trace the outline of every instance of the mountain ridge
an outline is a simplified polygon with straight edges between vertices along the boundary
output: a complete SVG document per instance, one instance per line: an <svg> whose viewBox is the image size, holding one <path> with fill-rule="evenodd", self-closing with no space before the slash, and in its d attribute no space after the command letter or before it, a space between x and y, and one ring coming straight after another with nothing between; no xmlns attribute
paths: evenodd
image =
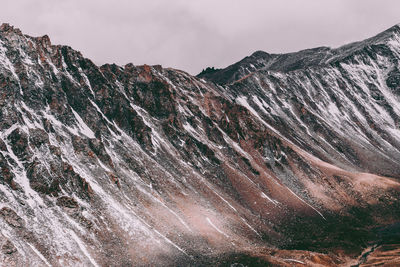
<svg viewBox="0 0 400 267"><path fill-rule="evenodd" d="M379 45L384 44L394 37L399 33L400 27L398 24L370 38L360 41L353 42L336 48L332 48L324 46L301 50L296 52L272 54L259 50L248 56L236 63L212 73L203 75L199 74L197 77L210 79L218 84L224 85L235 81L259 70L266 70L287 72L308 67L313 67L324 66L335 63L345 58L362 51L372 45ZM232 73L236 73L237 77L231 77Z"/></svg>
<svg viewBox="0 0 400 267"><path fill-rule="evenodd" d="M221 86L192 76L182 71L158 66L144 66L107 64L99 66L68 46L52 46L48 36L35 38L24 35L17 29L3 23L0 29L0 188L1 262L7 265L23 266L29 264L60 266L87 265L100 266L175 265L274 264L278 266L289 266L295 261L301 264L335 266L352 262L371 244L380 244L382 233L399 222L399 193L400 125L400 114L397 75L389 75L398 64L398 46L390 46L390 53L380 53L379 49L369 51L339 65L300 69L288 73L260 70L229 85Z"/></svg>

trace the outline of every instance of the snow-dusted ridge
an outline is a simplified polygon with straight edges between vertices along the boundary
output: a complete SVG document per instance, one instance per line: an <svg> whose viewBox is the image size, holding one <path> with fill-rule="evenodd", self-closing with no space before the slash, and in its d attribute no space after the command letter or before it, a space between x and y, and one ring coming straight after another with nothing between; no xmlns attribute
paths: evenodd
<svg viewBox="0 0 400 267"><path fill-rule="evenodd" d="M212 81L194 77L184 72L159 66L109 65L97 66L70 47L52 45L47 37L30 37L4 23L0 31L0 265L100 266L175 265L213 265L230 261L240 254L257 257L268 263L282 264L295 263L312 265L314 252L305 252L300 257L296 251L283 252L278 248L313 248L315 239L327 248L332 244L345 251L348 245L362 249L365 230L377 226L374 222L397 222L400 158L400 34L392 29L368 40L334 49L324 48L312 49L277 57L260 51L235 65L219 72L219 79L209 76ZM344 263L345 258L319 253L318 257ZM350 234L344 238L332 229L339 224ZM298 227L310 227L313 231L297 231ZM371 220L363 221L366 212L370 212ZM354 239L351 235L354 231L363 238ZM356 228L345 223L349 221L357 222Z"/></svg>

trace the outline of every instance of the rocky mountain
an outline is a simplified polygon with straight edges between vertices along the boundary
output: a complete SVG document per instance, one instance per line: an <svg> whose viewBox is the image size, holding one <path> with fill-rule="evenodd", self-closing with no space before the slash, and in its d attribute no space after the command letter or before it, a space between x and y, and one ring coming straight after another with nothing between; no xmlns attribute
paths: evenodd
<svg viewBox="0 0 400 267"><path fill-rule="evenodd" d="M398 263L400 202L400 26L396 26L370 39L335 49L319 48L281 55L258 52L229 67L196 77L179 70L159 66L109 65L98 66L68 46L52 45L48 36L32 37L5 23L0 29L0 263L6 266L188 266L218 265L223 266L332 266L386 262Z"/></svg>

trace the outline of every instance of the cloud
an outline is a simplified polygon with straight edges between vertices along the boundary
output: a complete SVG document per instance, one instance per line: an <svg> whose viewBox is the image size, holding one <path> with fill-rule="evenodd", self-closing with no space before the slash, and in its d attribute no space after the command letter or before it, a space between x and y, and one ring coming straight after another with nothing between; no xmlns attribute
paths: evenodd
<svg viewBox="0 0 400 267"><path fill-rule="evenodd" d="M222 67L235 62L257 50L277 53L293 51L318 46L336 46L369 37L399 22L397 11L400 7L400 2L396 0L377 1L369 0L337 0L333 1L309 0L202 0L195 1L181 0L150 0L146 1L130 0L111 1L107 0L88 0L84 1L70 0L61 1L57 0L3 0L0 18L5 22L9 22L26 33L34 36L48 34L54 43L70 45L99 64L114 62L121 65L130 62L137 64L155 64L182 69L194 74L207 66Z"/></svg>

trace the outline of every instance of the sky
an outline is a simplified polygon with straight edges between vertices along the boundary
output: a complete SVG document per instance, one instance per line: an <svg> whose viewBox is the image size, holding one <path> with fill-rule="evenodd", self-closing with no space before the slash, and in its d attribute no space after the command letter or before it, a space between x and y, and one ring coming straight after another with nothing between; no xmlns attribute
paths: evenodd
<svg viewBox="0 0 400 267"><path fill-rule="evenodd" d="M234 63L258 50L262 50L271 53L283 53L321 46L337 47L344 44L370 37L400 22L400 0L139 0L1 0L0 23L7 22L22 30L26 34L33 36L49 35L52 43L68 45L81 52L97 64L114 63L121 65L132 63L136 65L147 64L151 65L160 64L164 67L172 67L196 74L207 66L224 67Z"/></svg>

